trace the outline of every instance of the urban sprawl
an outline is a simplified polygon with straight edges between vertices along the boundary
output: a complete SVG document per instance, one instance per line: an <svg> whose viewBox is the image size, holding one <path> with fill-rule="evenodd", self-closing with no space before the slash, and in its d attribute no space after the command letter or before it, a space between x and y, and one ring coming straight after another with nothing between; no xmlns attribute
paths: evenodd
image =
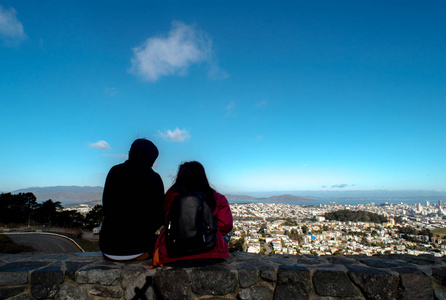
<svg viewBox="0 0 446 300"><path fill-rule="evenodd" d="M429 253L438 256L446 255L446 250L441 238L437 236L402 234L401 229L412 227L418 230L427 229L432 230L446 227L446 217L443 210L441 201L433 205L426 201L426 205L390 204L377 205L373 204L344 205L336 204L322 204L318 206L309 206L263 203L231 204L231 208L234 218L234 230L232 239L243 239L244 250L251 253L302 254L322 255L343 254L373 255L378 254L409 254L416 255ZM324 214L345 209L355 211L365 211L378 214L387 218L387 222L379 224L368 222L343 222L325 219ZM395 219L399 220L401 224L396 224ZM291 221L297 225L288 225Z"/></svg>
<svg viewBox="0 0 446 300"><path fill-rule="evenodd" d="M427 201L425 205L417 204L413 205L405 204L383 204L377 205L373 203L352 205L345 205L333 203L316 206L270 203L254 203L230 204L234 220L234 228L230 244L238 243L240 251L264 254L298 254L327 255L340 254L347 255L354 254L363 255L386 254L432 254L436 256L442 256L446 254L446 248L441 237L434 234L429 235L420 233L442 228L446 228L446 210L439 199L438 203L432 204ZM340 210L363 211L374 213L386 217L388 221L383 223L361 222L327 220L323 215ZM87 204L82 204L75 208L84 214L92 208ZM417 234L404 233L404 228L410 228L418 232Z"/></svg>

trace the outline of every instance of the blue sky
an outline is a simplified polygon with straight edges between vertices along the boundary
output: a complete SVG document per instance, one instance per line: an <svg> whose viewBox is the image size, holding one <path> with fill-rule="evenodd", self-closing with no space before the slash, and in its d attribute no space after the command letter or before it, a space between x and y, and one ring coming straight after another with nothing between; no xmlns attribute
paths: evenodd
<svg viewBox="0 0 446 300"><path fill-rule="evenodd" d="M28 187L63 185L102 186L110 167L124 161L133 140L145 136L158 146L160 153L155 168L168 188L180 162L190 160L202 162L214 187L223 192L260 192L265 191L411 189L446 190L446 1L226 1L222 2L196 1L39 1L5 0L0 5L0 192Z"/></svg>

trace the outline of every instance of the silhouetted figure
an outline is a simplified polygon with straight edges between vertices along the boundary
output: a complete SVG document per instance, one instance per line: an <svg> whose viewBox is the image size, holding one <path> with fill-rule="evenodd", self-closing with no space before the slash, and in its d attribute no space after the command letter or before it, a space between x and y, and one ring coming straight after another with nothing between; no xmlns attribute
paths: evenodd
<svg viewBox="0 0 446 300"><path fill-rule="evenodd" d="M162 205L164 194L164 188L162 180L158 173L154 172L152 167L159 153L157 148L151 141L144 139L137 139L133 143L129 152L128 160L111 168L106 179L102 200L103 204L104 219L100 235L100 247L105 259L122 260L144 259L152 255L156 239L155 231L163 224Z"/></svg>
<svg viewBox="0 0 446 300"><path fill-rule="evenodd" d="M153 261L155 267L167 263L170 265L185 267L191 266L204 265L217 262L229 257L228 244L233 226L233 219L229 204L225 196L217 192L210 186L203 166L199 162L193 161L184 163L180 165L175 182L165 195L164 204L164 218L165 226L168 226L169 212L174 200L178 195L183 194L202 193L216 220L218 228L216 244L212 250L207 252L179 257L169 257L166 247L166 229L165 227L158 238Z"/></svg>

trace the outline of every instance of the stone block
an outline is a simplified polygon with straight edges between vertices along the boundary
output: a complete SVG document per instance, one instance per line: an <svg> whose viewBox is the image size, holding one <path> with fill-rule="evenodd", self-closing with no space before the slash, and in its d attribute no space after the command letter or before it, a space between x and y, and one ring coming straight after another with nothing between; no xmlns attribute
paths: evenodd
<svg viewBox="0 0 446 300"><path fill-rule="evenodd" d="M434 299L434 293L432 287L432 282L429 276L425 274L418 269L414 268L395 268L391 269L399 273L400 277L400 294L402 299L409 300L427 299L426 300Z"/></svg>
<svg viewBox="0 0 446 300"><path fill-rule="evenodd" d="M79 285L75 283L71 282L67 281L69 282L64 282L61 286L59 292L55 298L57 300L87 300L89 299L88 294L84 286L85 285Z"/></svg>
<svg viewBox="0 0 446 300"><path fill-rule="evenodd" d="M0 299L4 299L15 296L24 292L25 290L25 286L20 286L22 287L4 287L0 288Z"/></svg>
<svg viewBox="0 0 446 300"><path fill-rule="evenodd" d="M404 267L411 267L412 265L408 263L403 261L393 260L386 260L374 258L367 258L363 259L359 259L360 262L370 267L375 268L385 268Z"/></svg>
<svg viewBox="0 0 446 300"><path fill-rule="evenodd" d="M65 275L72 279L74 282L75 280L75 276L76 272L84 266L88 264L87 262L76 262L69 261L65 262Z"/></svg>
<svg viewBox="0 0 446 300"><path fill-rule="evenodd" d="M357 263L357 261L356 259L348 258L344 256L336 255L332 256L330 256L326 259L329 263L337 265L352 265Z"/></svg>
<svg viewBox="0 0 446 300"><path fill-rule="evenodd" d="M257 287L252 287L244 289L243 289L238 293L237 298L241 300L268 300L273 299L273 294L274 294L272 290L266 287L262 286L255 286Z"/></svg>
<svg viewBox="0 0 446 300"><path fill-rule="evenodd" d="M154 283L154 289L157 296L161 299L185 299L183 300L191 299L190 289L190 285L191 285L189 276L185 270L179 269L161 269L156 272Z"/></svg>
<svg viewBox="0 0 446 300"><path fill-rule="evenodd" d="M59 290L59 284L63 282L64 278L64 275L61 269L61 262L35 271L31 274L31 292L32 296L38 299L54 298Z"/></svg>
<svg viewBox="0 0 446 300"><path fill-rule="evenodd" d="M22 285L27 283L28 279L28 272L26 271L14 271L12 272L0 272L0 286L13 285Z"/></svg>
<svg viewBox="0 0 446 300"><path fill-rule="evenodd" d="M355 285L359 287L362 292L367 299L396 299L398 295L399 276L396 274L392 274L385 270L353 265L347 267L349 271L349 276Z"/></svg>
<svg viewBox="0 0 446 300"><path fill-rule="evenodd" d="M211 266L213 267L201 268L196 269L191 272L191 286L193 292L199 295L224 295L235 292L238 287L238 283L237 274L225 266Z"/></svg>
<svg viewBox="0 0 446 300"><path fill-rule="evenodd" d="M92 295L105 298L105 299L112 298L119 298L123 296L123 294L122 290L116 287L106 287L98 285L96 285L91 288L88 291L90 295Z"/></svg>
<svg viewBox="0 0 446 300"><path fill-rule="evenodd" d="M19 285L26 284L28 280L28 271L43 267L49 264L49 263L34 261L27 261L23 262L17 262L6 264L0 267L0 286L9 285Z"/></svg>
<svg viewBox="0 0 446 300"><path fill-rule="evenodd" d="M435 267L437 268L432 268L432 275L437 283L439 285L445 288L446 288L446 267Z"/></svg>
<svg viewBox="0 0 446 300"><path fill-rule="evenodd" d="M439 300L446 300L446 291L442 290L434 289L434 293L435 297L436 300L438 299Z"/></svg>
<svg viewBox="0 0 446 300"><path fill-rule="evenodd" d="M123 290L125 299L133 299L136 294L135 289L144 290L144 288L147 283L146 277L152 278L155 276L156 270L154 269L148 269L148 267L137 265L125 265L121 270L121 277ZM144 293L143 293L147 300L154 299L154 292L153 285L151 285L145 289Z"/></svg>
<svg viewBox="0 0 446 300"><path fill-rule="evenodd" d="M264 280L272 282L276 282L277 278L277 275L276 268L271 262L267 261L258 261L256 264L256 265L260 272L260 277Z"/></svg>
<svg viewBox="0 0 446 300"><path fill-rule="evenodd" d="M40 255L32 258L40 261L49 260L55 261L54 260L60 261L64 261L68 259L69 258L67 255L63 254L44 254L42 255Z"/></svg>
<svg viewBox="0 0 446 300"><path fill-rule="evenodd" d="M313 278L313 283L317 294L322 296L345 297L355 297L360 295L353 285L350 281L347 274L341 271L319 271L319 270L314 273Z"/></svg>
<svg viewBox="0 0 446 300"><path fill-rule="evenodd" d="M12 298L12 300L35 300L35 298L33 298L25 294L22 294L16 297Z"/></svg>
<svg viewBox="0 0 446 300"><path fill-rule="evenodd" d="M297 256L296 259L296 263L299 265L307 266L314 265L318 265L322 263L325 263L325 261L315 259L311 259L304 256Z"/></svg>
<svg viewBox="0 0 446 300"><path fill-rule="evenodd" d="M81 283L98 284L107 286L112 285L115 280L120 276L120 271L117 267L99 266L95 266L91 267L88 267L85 269L77 271L76 282Z"/></svg>
<svg viewBox="0 0 446 300"><path fill-rule="evenodd" d="M295 266L280 266L278 272L278 279L276 287L274 293L274 299L277 300L285 299L283 300L293 299L297 300L304 299L308 299L311 291L311 283L310 272L307 268L303 267Z"/></svg>
<svg viewBox="0 0 446 300"><path fill-rule="evenodd" d="M248 262L242 263L237 265L236 267L238 271L239 283L242 288L246 288L254 285L258 282L259 278L259 272L257 268L249 261Z"/></svg>
<svg viewBox="0 0 446 300"><path fill-rule="evenodd" d="M395 259L404 260L405 262L414 264L419 265L434 265L440 260L438 260L432 255L420 255L416 256L407 254L404 254L400 255L391 255L387 258L384 255L384 258L388 259Z"/></svg>

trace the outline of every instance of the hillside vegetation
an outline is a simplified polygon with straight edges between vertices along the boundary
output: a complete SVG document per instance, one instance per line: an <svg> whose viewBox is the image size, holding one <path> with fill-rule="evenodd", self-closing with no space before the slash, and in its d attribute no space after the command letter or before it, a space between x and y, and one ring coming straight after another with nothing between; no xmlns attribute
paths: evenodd
<svg viewBox="0 0 446 300"><path fill-rule="evenodd" d="M333 220L345 222L349 221L356 222L367 222L382 223L387 222L387 218L383 216L374 213L363 211L342 210L338 210L338 211L331 212L329 213L325 213L324 217L328 220Z"/></svg>

